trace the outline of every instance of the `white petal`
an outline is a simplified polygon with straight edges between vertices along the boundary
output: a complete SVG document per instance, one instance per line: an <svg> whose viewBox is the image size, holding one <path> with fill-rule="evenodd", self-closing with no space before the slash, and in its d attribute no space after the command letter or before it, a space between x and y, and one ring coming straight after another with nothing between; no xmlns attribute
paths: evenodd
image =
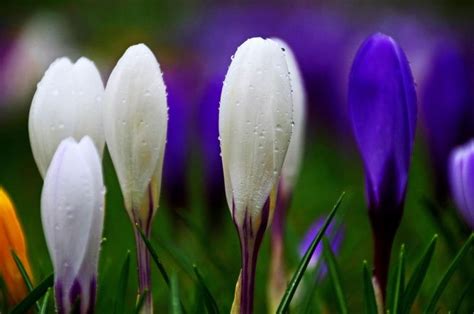
<svg viewBox="0 0 474 314"><path fill-rule="evenodd" d="M306 112L306 95L302 76L295 57L291 49L286 43L279 39L272 39L275 41L284 49L290 77L292 89L294 127L290 142L281 173L281 180L283 191L290 193L293 189L299 172L302 159L304 143Z"/></svg>
<svg viewBox="0 0 474 314"><path fill-rule="evenodd" d="M72 137L79 141L86 134L92 137L100 154L103 150L104 140L102 121L102 100L104 89L100 75L94 64L85 58L81 58L74 65L68 58L60 58L52 63L39 83L31 105L29 119L29 128L30 140L34 157L40 172L43 177L60 142L67 137Z"/></svg>
<svg viewBox="0 0 474 314"><path fill-rule="evenodd" d="M224 83L221 99L219 122L219 127L227 201L231 209L234 200L237 220L242 220L246 207L252 216L259 215L263 206L279 177L281 169L288 147L292 130L292 102L290 81L285 56L281 48L273 41L260 38L253 38L248 40L239 47L228 70Z"/></svg>
<svg viewBox="0 0 474 314"><path fill-rule="evenodd" d="M129 212L133 209L137 210L141 207L145 192L153 177L157 178L156 186L160 186L163 156L166 139L168 115L167 108L166 91L159 64L151 51L143 43L128 48L115 67L108 81L105 94L105 101L104 124L107 143L119 180L124 198L126 207ZM155 188L154 195L158 194Z"/></svg>
<svg viewBox="0 0 474 314"><path fill-rule="evenodd" d="M45 177L41 201L41 213L44 231L48 247L53 263L56 279L60 280L66 292L80 271L80 276L89 277L93 275L96 269L103 221L103 208L104 200L102 174L100 159L95 147L90 139L86 138L79 144L70 137L61 142L55 154Z"/></svg>

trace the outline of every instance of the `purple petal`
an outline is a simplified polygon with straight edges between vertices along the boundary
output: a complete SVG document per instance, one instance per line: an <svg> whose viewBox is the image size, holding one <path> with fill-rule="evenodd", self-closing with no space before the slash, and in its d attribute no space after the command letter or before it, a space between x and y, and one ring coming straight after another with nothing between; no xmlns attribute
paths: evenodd
<svg viewBox="0 0 474 314"><path fill-rule="evenodd" d="M452 195L460 213L466 221L469 226L474 230L474 141L472 141L467 144L453 151L450 160L450 176Z"/></svg>
<svg viewBox="0 0 474 314"><path fill-rule="evenodd" d="M398 45L391 37L379 33L371 36L362 44L354 60L350 76L349 87L349 105L355 137L365 166L369 208L376 210L383 206L398 208L404 203L409 167L413 146L417 115L415 87L406 56Z"/></svg>

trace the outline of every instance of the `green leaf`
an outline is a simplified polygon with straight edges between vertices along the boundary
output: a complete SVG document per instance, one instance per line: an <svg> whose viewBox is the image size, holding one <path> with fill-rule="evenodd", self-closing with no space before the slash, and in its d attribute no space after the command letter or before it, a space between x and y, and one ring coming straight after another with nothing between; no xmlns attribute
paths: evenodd
<svg viewBox="0 0 474 314"><path fill-rule="evenodd" d="M345 192L343 192L334 206L332 210L326 219L325 223L316 236L310 246L301 260L298 267L291 280L288 286L277 310L277 313L280 314L285 313L288 309L291 301L302 278L312 256L315 250L326 230L332 220L338 209L344 197Z"/></svg>
<svg viewBox="0 0 474 314"><path fill-rule="evenodd" d="M367 261L364 261L363 268L363 273L364 291L364 295L366 310L367 313L372 314L377 314L377 307L375 295L372 281L370 273L368 268Z"/></svg>
<svg viewBox="0 0 474 314"><path fill-rule="evenodd" d="M425 277L429 266L433 256L438 236L436 234L429 244L417 265L407 285L403 295L402 300L401 312L406 313L410 312L411 307L421 287L423 281Z"/></svg>
<svg viewBox="0 0 474 314"><path fill-rule="evenodd" d="M139 297L136 304L135 313L138 314L140 313L142 308L143 308L145 302L146 296L147 296L149 292L146 290L143 291L143 292Z"/></svg>
<svg viewBox="0 0 474 314"><path fill-rule="evenodd" d="M51 288L48 288L41 306L40 313L41 314L45 314L47 313L48 303L51 292Z"/></svg>
<svg viewBox="0 0 474 314"><path fill-rule="evenodd" d="M194 271L197 279L197 283L199 287L202 292L202 295L204 299L204 303L209 314L218 314L219 310L216 302L205 283L196 265L193 265Z"/></svg>
<svg viewBox="0 0 474 314"><path fill-rule="evenodd" d="M12 249L11 253L16 265L19 270L25 284L29 292L31 292L33 290L33 286L28 274L22 263L20 259L14 251ZM36 301L35 306L38 313L40 311L40 307L38 303Z"/></svg>
<svg viewBox="0 0 474 314"><path fill-rule="evenodd" d="M404 256L405 246L403 243L400 250L399 260L397 269L395 285L393 293L394 292L392 313L396 314L397 312L398 314L398 309L401 305L401 296L403 295L404 291L404 287L405 267Z"/></svg>
<svg viewBox="0 0 474 314"><path fill-rule="evenodd" d="M52 287L54 283L54 274L50 274L47 278L43 280L40 284L31 291L28 296L17 305L15 307L10 314L18 314L27 312L30 308L32 306L47 292L48 288Z"/></svg>
<svg viewBox="0 0 474 314"><path fill-rule="evenodd" d="M8 311L8 306L7 299L8 293L7 295L6 285L1 275L0 276L0 312L3 313L7 313Z"/></svg>
<svg viewBox="0 0 474 314"><path fill-rule="evenodd" d="M171 275L171 282L170 280L171 286L171 303L170 301L171 307L171 313L174 314L181 314L183 313L179 296L179 286L176 274Z"/></svg>
<svg viewBox="0 0 474 314"><path fill-rule="evenodd" d="M334 287L340 309L340 313L346 314L348 313L347 304L344 293L342 288L339 269L336 259L328 241L325 236L323 239L324 248L323 252L328 268L330 277Z"/></svg>
<svg viewBox="0 0 474 314"><path fill-rule="evenodd" d="M453 312L454 314L459 313L462 303L464 299L468 293L471 288L474 287L474 279L471 278L470 282L469 282L463 290L457 302Z"/></svg>
<svg viewBox="0 0 474 314"><path fill-rule="evenodd" d="M155 249L152 244L146 236L138 225L135 226L138 230L150 253L154 262L157 266L164 280L168 287L170 287L170 282L169 277L163 265L159 259Z"/></svg>
<svg viewBox="0 0 474 314"><path fill-rule="evenodd" d="M123 264L120 274L118 285L117 295L115 305L114 313L118 314L119 313L125 313L125 301L127 294L127 290L129 274L130 266L130 251L127 251L126 257Z"/></svg>
<svg viewBox="0 0 474 314"><path fill-rule="evenodd" d="M471 234L470 236L453 260L437 286L434 293L425 309L424 313L431 313L434 311L436 304L447 285L450 279L460 264L461 261L468 252L473 242L474 238L474 234Z"/></svg>

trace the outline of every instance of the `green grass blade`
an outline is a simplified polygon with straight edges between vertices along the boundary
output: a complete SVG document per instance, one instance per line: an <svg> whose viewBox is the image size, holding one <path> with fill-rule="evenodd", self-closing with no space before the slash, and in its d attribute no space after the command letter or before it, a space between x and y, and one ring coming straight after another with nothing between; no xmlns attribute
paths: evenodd
<svg viewBox="0 0 474 314"><path fill-rule="evenodd" d="M48 288L52 287L54 283L54 274L50 274L47 278L43 280L40 284L31 291L27 297L23 300L12 310L11 314L16 314L25 313L47 292Z"/></svg>
<svg viewBox="0 0 474 314"><path fill-rule="evenodd" d="M51 288L48 288L48 289L43 300L39 314L46 314L47 312L48 305L49 299L51 292Z"/></svg>
<svg viewBox="0 0 474 314"><path fill-rule="evenodd" d="M348 312L346 299L342 288L339 269L336 259L328 241L326 237L323 238L324 249L323 252L328 268L330 277L334 287L337 298L338 304L340 309L340 313L345 314L349 313Z"/></svg>
<svg viewBox="0 0 474 314"><path fill-rule="evenodd" d="M377 314L377 306L376 301L375 294L370 273L368 268L367 261L364 261L363 267L363 271L364 293L364 297L366 309L366 313L371 314Z"/></svg>
<svg viewBox="0 0 474 314"><path fill-rule="evenodd" d="M405 246L403 243L400 250L399 260L397 269L395 285L393 293L394 293L393 302L393 306L392 313L397 314L398 310L401 305L401 296L403 295L404 291L405 264L404 257Z"/></svg>
<svg viewBox="0 0 474 314"><path fill-rule="evenodd" d="M136 227L138 230L148 249L151 255L154 262L157 266L164 280L168 287L170 287L170 282L169 277L163 265L159 259L155 249L152 244L146 236L138 225Z"/></svg>
<svg viewBox="0 0 474 314"><path fill-rule="evenodd" d="M463 290L457 302L453 312L451 312L455 314L459 313L460 309L464 299L468 293L471 288L474 287L474 279L471 278L470 282L469 282Z"/></svg>
<svg viewBox="0 0 474 314"><path fill-rule="evenodd" d="M403 295L401 309L402 313L409 313L415 299L421 287L423 281L425 277L429 266L433 256L438 236L435 235L429 244L413 272L407 285Z"/></svg>
<svg viewBox="0 0 474 314"><path fill-rule="evenodd" d="M202 296L204 297L204 303L209 314L218 314L219 310L217 304L210 291L206 285L196 265L193 265L194 270L199 288L202 292Z"/></svg>
<svg viewBox="0 0 474 314"><path fill-rule="evenodd" d="M471 234L470 236L463 246L459 251L453 260L437 286L434 293L425 309L424 313L431 313L434 311L436 304L447 285L450 279L460 264L461 261L468 252L473 242L474 238L474 234Z"/></svg>
<svg viewBox="0 0 474 314"><path fill-rule="evenodd" d="M334 206L332 210L326 219L325 223L316 236L300 262L300 263L289 284L285 292L276 313L280 314L285 313L288 309L291 301L302 278L304 273L315 250L326 230L332 220L338 209L344 197L345 193L343 192Z"/></svg>
<svg viewBox="0 0 474 314"><path fill-rule="evenodd" d="M139 297L136 304L135 313L138 314L140 313L142 308L143 308L145 301L147 294L148 296L148 291L146 290L144 290L143 294L139 295Z"/></svg>
<svg viewBox="0 0 474 314"><path fill-rule="evenodd" d="M183 314L181 303L179 295L179 287L178 280L176 274L171 275L171 282L170 280L171 288L171 298L170 302L171 306L171 313L174 314Z"/></svg>
<svg viewBox="0 0 474 314"><path fill-rule="evenodd" d="M130 251L127 251L126 257L123 264L120 274L118 285L117 295L115 305L114 313L117 314L121 313L125 313L125 301L127 294L127 290L129 274L130 266Z"/></svg>
<svg viewBox="0 0 474 314"><path fill-rule="evenodd" d="M16 265L19 270L25 284L29 292L33 291L33 286L30 278L20 259L14 251L12 249L11 253ZM40 307L38 303L36 301L35 305L37 313L38 312L40 311Z"/></svg>

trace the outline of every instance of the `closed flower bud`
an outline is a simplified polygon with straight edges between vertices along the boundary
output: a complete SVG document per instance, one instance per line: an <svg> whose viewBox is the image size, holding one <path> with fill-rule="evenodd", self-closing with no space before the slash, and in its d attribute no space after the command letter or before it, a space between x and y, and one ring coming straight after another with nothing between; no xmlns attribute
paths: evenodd
<svg viewBox="0 0 474 314"><path fill-rule="evenodd" d="M456 149L452 152L449 164L451 189L454 200L460 213L470 228L474 230L474 139L472 141Z"/></svg>
<svg viewBox="0 0 474 314"><path fill-rule="evenodd" d="M22 300L27 294L27 289L22 276L13 258L12 251L18 256L29 276L31 277L31 270L27 256L26 245L22 229L15 211L15 208L7 193L0 187L0 278L5 282L8 299L7 300L11 305L16 304Z"/></svg>
<svg viewBox="0 0 474 314"><path fill-rule="evenodd" d="M375 275L384 294L392 241L402 216L415 133L417 116L417 110L415 88L414 82L406 56L399 46L391 37L379 33L371 36L361 45L355 57L352 67L349 80L349 107L355 137L364 164L366 180L366 191L375 244Z"/></svg>
<svg viewBox="0 0 474 314"><path fill-rule="evenodd" d="M292 132L292 100L290 80L284 53L277 43L269 39L253 38L243 43L237 50L225 78L221 99L219 121L219 128L226 195L231 214L240 236L242 252L242 278L241 313L251 313L253 304L253 285L257 255L265 229L271 223L277 188L281 170L288 148Z"/></svg>
<svg viewBox="0 0 474 314"><path fill-rule="evenodd" d="M55 154L45 177L41 200L41 215L46 241L53 264L55 276L55 294L58 313L69 313L74 309L81 313L89 313L94 311L97 276L97 269L103 225L104 213L105 191L102 174L101 160L95 146L89 137L85 137L78 143L72 138L63 139Z"/></svg>
<svg viewBox="0 0 474 314"><path fill-rule="evenodd" d="M87 135L92 138L101 156L105 142L103 133L102 114L102 102L104 87L100 74L93 62L85 58L80 58L74 65L68 58L60 58L52 63L39 83L32 102L29 117L29 128L30 142L34 158L41 174L44 178L52 157L61 141L69 136L77 140Z"/></svg>
<svg viewBox="0 0 474 314"><path fill-rule="evenodd" d="M151 230L151 223L158 206L163 164L164 152L167 134L168 114L166 90L159 64L150 49L142 43L128 48L113 70L108 81L105 93L105 101L104 124L107 144L120 184L126 209L133 223L138 224L148 237ZM149 267L149 254L140 234L136 232L139 276L139 289L141 294L151 289L151 276ZM153 313L151 293L148 293L145 301L144 312Z"/></svg>

